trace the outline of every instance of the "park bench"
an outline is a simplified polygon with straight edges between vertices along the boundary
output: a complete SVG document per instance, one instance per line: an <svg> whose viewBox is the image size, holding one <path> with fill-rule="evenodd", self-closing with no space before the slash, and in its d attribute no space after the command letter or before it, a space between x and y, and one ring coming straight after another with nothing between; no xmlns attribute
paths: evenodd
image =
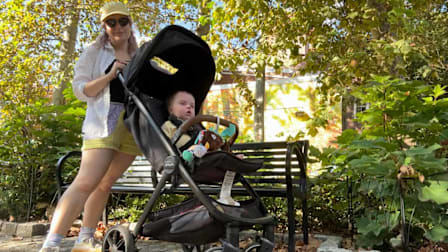
<svg viewBox="0 0 448 252"><path fill-rule="evenodd" d="M288 250L294 252L295 242L294 236L296 227L295 216L295 197L300 198L303 213L302 226L304 243L308 245L308 214L306 198L307 186L306 166L307 162L308 141L296 141L294 142L275 142L253 143L233 144L232 149L233 153L237 154L242 153L247 159L262 159L264 163L264 167L255 172L249 173L244 176L249 182L257 194L262 197L277 197L286 198L287 202ZM136 194L149 194L153 192L158 181L159 175L151 169L149 162L143 157L137 157L135 161L111 189L111 193ZM67 161L74 157L78 157L78 162L82 152L76 151L72 151L60 158L57 164L57 170L58 196L69 186L70 182L63 180L64 171ZM181 184L168 192L178 194L192 194L191 189L186 184ZM220 190L220 186L214 185L198 185L207 194L217 194ZM237 183L232 187L232 195L246 195L245 189Z"/></svg>

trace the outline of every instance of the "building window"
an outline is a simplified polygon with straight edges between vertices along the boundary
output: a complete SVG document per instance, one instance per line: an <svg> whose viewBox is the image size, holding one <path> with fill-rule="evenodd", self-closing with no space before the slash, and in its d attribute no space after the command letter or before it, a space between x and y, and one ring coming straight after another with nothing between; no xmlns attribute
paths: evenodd
<svg viewBox="0 0 448 252"><path fill-rule="evenodd" d="M370 104L368 103L362 103L359 101L355 101L354 104L354 116L352 117L357 118L357 114L360 113L361 113L367 110L368 108L369 110Z"/></svg>

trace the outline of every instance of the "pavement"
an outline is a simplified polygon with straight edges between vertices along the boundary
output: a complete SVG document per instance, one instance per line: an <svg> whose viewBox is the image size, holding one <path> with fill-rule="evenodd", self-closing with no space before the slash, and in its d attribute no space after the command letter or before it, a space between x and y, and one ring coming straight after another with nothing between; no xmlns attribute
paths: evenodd
<svg viewBox="0 0 448 252"><path fill-rule="evenodd" d="M4 234L0 234L0 252L38 252L40 249L45 238L45 236L21 237L17 237L9 236ZM183 252L181 245L176 243L156 241L157 240L149 240L147 241L138 241L136 245L140 252L153 252L157 251L162 252ZM77 237L69 237L63 239L60 252L70 252L72 248Z"/></svg>
<svg viewBox="0 0 448 252"><path fill-rule="evenodd" d="M49 227L49 223L37 223L33 222L25 223L20 223L0 221L0 252L38 252L44 242L46 233ZM180 244L176 243L153 240L139 240L136 244L137 248L142 252L156 251L165 252L183 252L182 248ZM63 239L60 252L70 252L77 238L76 235L72 237L67 237Z"/></svg>
<svg viewBox="0 0 448 252"><path fill-rule="evenodd" d="M48 230L49 224L35 223L22 223L4 222L0 221L0 252L38 252L41 247L44 240L46 231ZM343 237L327 235L313 234L310 238L310 245L315 247L311 251L324 252L352 252L352 250L341 248ZM167 242L155 240L138 240L136 246L139 252L183 252L181 244L177 243ZM77 237L68 237L63 239L60 252L70 252L74 244ZM278 233L276 236L276 244L287 244L287 234ZM240 237L243 241L254 236L256 232L252 231L244 231L240 233ZM302 235L296 235L296 241L303 241ZM277 251L287 251L282 248ZM374 252L373 250L369 252Z"/></svg>

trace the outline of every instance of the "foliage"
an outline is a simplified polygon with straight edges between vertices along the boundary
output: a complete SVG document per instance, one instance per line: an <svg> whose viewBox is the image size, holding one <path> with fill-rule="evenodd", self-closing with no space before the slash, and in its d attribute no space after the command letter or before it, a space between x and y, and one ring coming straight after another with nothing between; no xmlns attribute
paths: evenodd
<svg viewBox="0 0 448 252"><path fill-rule="evenodd" d="M363 86L372 74L389 75L394 78L415 79L423 80L432 85L447 79L447 64L446 66L448 21L446 1L442 0L428 1L382 1L378 0L344 1L325 0L309 1L266 1L262 0L246 1L232 0L223 2L190 0L180 0L168 3L167 7L171 9L180 17L188 16L192 18L191 22L210 23L210 32L203 38L209 43L216 58L217 72L225 69L234 72L242 65L256 73L265 66L274 68L279 72L286 66L290 66L298 74L319 74L320 89L322 109L316 110L308 127L310 133L316 132L316 128L326 126L326 108L340 102L340 97L349 94L350 87ZM198 10L202 5L207 5L209 12L201 14Z"/></svg>
<svg viewBox="0 0 448 252"><path fill-rule="evenodd" d="M0 186L2 190L0 194L0 214L5 215L13 215L19 219L42 216L44 209L50 202L55 189L55 181L52 170L54 164L64 150L80 149L80 129L85 106L76 100L68 88L65 93L66 103L60 106L51 106L50 97L57 92L55 88L65 79L70 80L74 63L82 48L93 41L100 31L98 10L104 1L62 1L58 0L44 1L13 0L0 2L0 117L0 149L1 171ZM145 14L132 16L134 21L140 32L149 33L158 31L161 20L165 20L158 7L159 3L144 1L133 1L130 7L131 11L140 11ZM74 37L75 41L68 41L69 24L76 15L78 35ZM72 42L76 45L73 52L63 50ZM68 65L62 64L68 59Z"/></svg>
<svg viewBox="0 0 448 252"><path fill-rule="evenodd" d="M62 106L50 106L48 99L39 98L28 104L13 104L4 106L0 120L1 125L0 132L0 140L2 144L0 148L0 158L2 166L0 181L0 208L7 208L10 215L15 216L17 220L43 216L46 208L54 195L56 185L54 165L61 154L67 150L80 148L80 123L83 118L84 110L77 102ZM3 218L8 216L0 216Z"/></svg>
<svg viewBox="0 0 448 252"><path fill-rule="evenodd" d="M337 139L338 148L328 152L327 160L332 165L324 175L336 178L347 177L356 182L354 188L356 199L360 204L356 209L356 225L359 235L358 244L365 247L385 246L399 234L407 239L407 234L402 231L403 219L412 226L411 230L424 229L424 237L437 241L447 241L446 231L442 236L442 230L447 230L446 200L443 199L448 187L446 181L439 181L432 175L448 172L446 165L446 149L441 147L447 141L448 123L447 111L448 98L444 98L445 90L440 85L432 86L420 81L407 81L380 76L374 76L370 84L354 90L353 94L362 101L369 104L370 108L359 115L358 119L364 126L361 133L351 130L346 130ZM410 237L411 240L422 241L421 232L412 233L409 235L419 235L419 237Z"/></svg>
<svg viewBox="0 0 448 252"><path fill-rule="evenodd" d="M224 69L235 71L243 64L255 73L266 66L281 71L283 66L291 66L296 74L318 74L321 99L309 117L308 134L317 133L317 127L327 127L328 107L340 102L340 97L352 93L362 101L370 103L370 110L358 117L363 124L363 132L345 131L338 140L339 149L311 150L329 171L327 181L348 177L355 181L356 210L360 244L366 246L387 244L397 238L402 216L412 225L410 236L418 240L424 231L425 238L440 241L447 240L446 200L440 195L447 190L444 175L430 176L446 169L445 157L448 132L446 128L446 97L448 20L446 0L425 1L383 0L340 1L328 0L302 1L245 1L178 0L174 1L131 1L130 6L135 24L143 35L152 35L168 22L181 22L190 28L210 24L210 30L204 37L211 47L216 60L218 72ZM55 107L49 106L48 98L61 79L60 56L64 42L65 25L74 11L79 14L79 34L75 53L71 56L68 68L72 67L80 50L99 33L98 8L104 1L19 1L3 1L0 5L0 107L1 111L0 158L2 167L0 181L0 212L10 207L13 215L24 216L36 214L41 210L32 207L37 202L51 200L50 168L62 150L79 148L79 130L82 111L80 104L69 99L66 106ZM328 204L317 204L323 212L331 213L333 208L338 212L337 221L341 220L336 200L340 199L342 191L332 194L337 187L314 187L328 197ZM249 102L251 95L244 86L239 86ZM404 217L400 211L400 195L404 200ZM368 214L371 209L376 215Z"/></svg>
<svg viewBox="0 0 448 252"><path fill-rule="evenodd" d="M26 93L39 89L39 97L52 95L52 91L56 88L65 77L69 81L72 77L75 60L83 48L94 40L101 30L99 19L99 8L105 1L80 1L76 0L66 1L57 0L45 1L35 1L17 0L13 1L1 1L0 6L0 89L1 100L21 103L20 99L27 97ZM158 3L145 1L133 1L129 6L131 11L139 14L132 15L137 29L144 35L150 36L160 29L159 25L167 20ZM67 33L74 32L69 30L69 21L73 15L78 16L77 23L78 36L74 36L77 41L67 41ZM76 42L74 52L65 52L63 48L72 42ZM67 66L61 63L68 57L68 62ZM70 76L62 76L66 73Z"/></svg>
<svg viewBox="0 0 448 252"><path fill-rule="evenodd" d="M309 224L312 233L313 231L321 233L335 233L342 234L347 232L350 230L349 225L348 207L349 203L347 199L347 195L348 185L346 181L341 179L335 179L334 176L329 176L325 174L324 175L310 179L309 185L310 189L309 197L307 202L309 213Z"/></svg>

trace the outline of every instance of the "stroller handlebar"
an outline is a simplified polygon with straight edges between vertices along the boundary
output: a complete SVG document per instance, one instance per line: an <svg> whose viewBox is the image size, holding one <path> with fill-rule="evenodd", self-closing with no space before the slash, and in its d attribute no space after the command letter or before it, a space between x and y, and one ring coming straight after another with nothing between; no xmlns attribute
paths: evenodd
<svg viewBox="0 0 448 252"><path fill-rule="evenodd" d="M176 142L183 134L187 132L189 128L196 124L198 124L202 122L209 122L221 125L228 127L230 127L231 124L235 126L235 132L230 138L228 141L228 147L232 146L238 136L238 126L234 123L225 119L220 118L216 116L208 115L198 115L186 121L182 124L176 132L173 138L174 142Z"/></svg>

